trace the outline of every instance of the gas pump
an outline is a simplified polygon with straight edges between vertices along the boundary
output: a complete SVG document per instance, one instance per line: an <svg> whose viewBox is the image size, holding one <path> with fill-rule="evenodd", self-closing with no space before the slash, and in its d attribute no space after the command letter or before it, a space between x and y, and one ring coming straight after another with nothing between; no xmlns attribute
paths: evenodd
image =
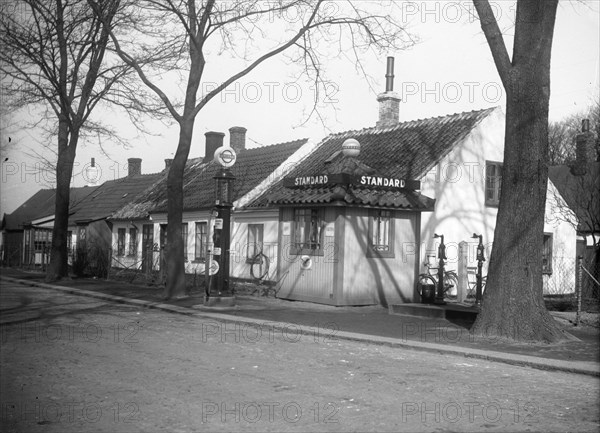
<svg viewBox="0 0 600 433"><path fill-rule="evenodd" d="M444 235L439 235L434 233L434 238L440 238L441 240L440 244L438 248L438 257L439 261L438 266L438 273L437 290L434 302L434 304L442 305L445 304L444 297L444 271L446 256L446 247L444 243Z"/></svg>
<svg viewBox="0 0 600 433"><path fill-rule="evenodd" d="M477 247L477 254L476 258L478 263L477 267L476 280L476 290L475 305L480 307L482 302L482 267L485 260L484 252L484 248L482 240L482 235L473 233L472 238L475 239L479 239L479 243Z"/></svg>

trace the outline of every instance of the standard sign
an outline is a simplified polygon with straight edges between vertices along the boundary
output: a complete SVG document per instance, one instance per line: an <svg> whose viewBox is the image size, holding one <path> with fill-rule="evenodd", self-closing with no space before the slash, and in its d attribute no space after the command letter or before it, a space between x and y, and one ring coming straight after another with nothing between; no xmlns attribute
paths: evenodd
<svg viewBox="0 0 600 433"><path fill-rule="evenodd" d="M406 184L405 179L400 179L388 178L377 176L361 176L357 179L359 180L358 184L363 186L372 187L381 187L393 189L399 188L405 188Z"/></svg>
<svg viewBox="0 0 600 433"><path fill-rule="evenodd" d="M315 176L309 176L297 177L293 179L294 186L298 187L303 186L308 186L306 187L315 186L320 186L327 185L329 181L328 175L319 175Z"/></svg>
<svg viewBox="0 0 600 433"><path fill-rule="evenodd" d="M351 184L360 187L385 190L398 190L403 189L416 190L420 189L420 182L415 180L409 180L372 175L359 175L337 174L333 175L321 174L319 175L284 178L284 186L291 188L307 188L320 187L344 184Z"/></svg>

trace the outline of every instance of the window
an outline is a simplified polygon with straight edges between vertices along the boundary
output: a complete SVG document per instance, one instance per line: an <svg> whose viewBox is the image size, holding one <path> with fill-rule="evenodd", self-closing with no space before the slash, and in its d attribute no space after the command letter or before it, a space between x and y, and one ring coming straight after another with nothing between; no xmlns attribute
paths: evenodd
<svg viewBox="0 0 600 433"><path fill-rule="evenodd" d="M182 240L183 242L184 260L187 261L188 249L188 239L187 241L188 233L188 224L186 223L182 223L181 232Z"/></svg>
<svg viewBox="0 0 600 433"><path fill-rule="evenodd" d="M37 229L33 229L34 247L35 252L43 252L50 248L52 240L52 232L49 230Z"/></svg>
<svg viewBox="0 0 600 433"><path fill-rule="evenodd" d="M195 261L205 261L206 257L206 246L208 238L208 234L207 232L208 226L207 222L197 222L195 225Z"/></svg>
<svg viewBox="0 0 600 433"><path fill-rule="evenodd" d="M124 228L119 228L118 230L117 245L117 255L119 256L123 256L125 251L125 241L126 229Z"/></svg>
<svg viewBox="0 0 600 433"><path fill-rule="evenodd" d="M262 252L263 246L263 242L264 224L248 224L247 254L247 261L253 262L252 261L256 255Z"/></svg>
<svg viewBox="0 0 600 433"><path fill-rule="evenodd" d="M370 212L369 219L369 230L368 234L369 238L369 247L367 253L367 257L394 257L393 245L394 243L394 232L393 215L391 211L385 210L374 210Z"/></svg>
<svg viewBox="0 0 600 433"><path fill-rule="evenodd" d="M70 254L72 250L72 239L73 233L72 231L68 231L67 234L67 244L68 254Z"/></svg>
<svg viewBox="0 0 600 433"><path fill-rule="evenodd" d="M543 241L542 262L542 274L552 274L552 253L553 235L550 233L544 233Z"/></svg>
<svg viewBox="0 0 600 433"><path fill-rule="evenodd" d="M501 188L502 174L502 163L496 162L492 162L486 161L486 173L485 196L485 204L488 206L498 206L499 202Z"/></svg>
<svg viewBox="0 0 600 433"><path fill-rule="evenodd" d="M128 254L131 256L136 256L137 254L138 243L137 234L137 228L130 228L129 231L129 249Z"/></svg>
<svg viewBox="0 0 600 433"><path fill-rule="evenodd" d="M294 215L292 239L292 246L295 254L300 254L304 251L319 254L323 254L322 249L324 223L323 208L298 208L294 210Z"/></svg>
<svg viewBox="0 0 600 433"><path fill-rule="evenodd" d="M160 224L160 232L159 236L160 248L163 249L166 247L167 243L167 224Z"/></svg>

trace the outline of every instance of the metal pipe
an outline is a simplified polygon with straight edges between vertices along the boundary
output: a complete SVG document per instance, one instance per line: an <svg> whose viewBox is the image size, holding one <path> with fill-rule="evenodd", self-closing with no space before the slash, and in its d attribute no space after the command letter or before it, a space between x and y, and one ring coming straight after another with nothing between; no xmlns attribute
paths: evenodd
<svg viewBox="0 0 600 433"><path fill-rule="evenodd" d="M390 92L393 91L394 77L394 57L389 56L391 57L387 57L387 61L386 82L386 92Z"/></svg>

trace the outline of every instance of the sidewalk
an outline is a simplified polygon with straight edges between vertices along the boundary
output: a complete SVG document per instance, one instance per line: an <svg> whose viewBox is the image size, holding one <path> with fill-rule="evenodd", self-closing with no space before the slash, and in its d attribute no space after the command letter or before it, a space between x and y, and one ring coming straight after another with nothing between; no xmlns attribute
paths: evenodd
<svg viewBox="0 0 600 433"><path fill-rule="evenodd" d="M600 354L598 342L600 331L597 327L584 325L577 328L566 319L566 313L552 313L562 327L578 340L552 345L511 343L476 339L468 333L469 323L389 314L387 309L378 306L358 307L338 307L255 296L237 296L236 305L231 307L204 307L203 302L203 293L196 291L188 298L180 300L162 301L162 288L91 279L68 279L52 285L44 284L44 274L1 268L1 275L3 280L42 287L74 294L99 298L114 302L125 303L221 322L232 323L236 326L259 327L267 326L283 330L292 336L300 333L313 335L320 340L343 339L458 355L550 370L579 373L600 376Z"/></svg>

